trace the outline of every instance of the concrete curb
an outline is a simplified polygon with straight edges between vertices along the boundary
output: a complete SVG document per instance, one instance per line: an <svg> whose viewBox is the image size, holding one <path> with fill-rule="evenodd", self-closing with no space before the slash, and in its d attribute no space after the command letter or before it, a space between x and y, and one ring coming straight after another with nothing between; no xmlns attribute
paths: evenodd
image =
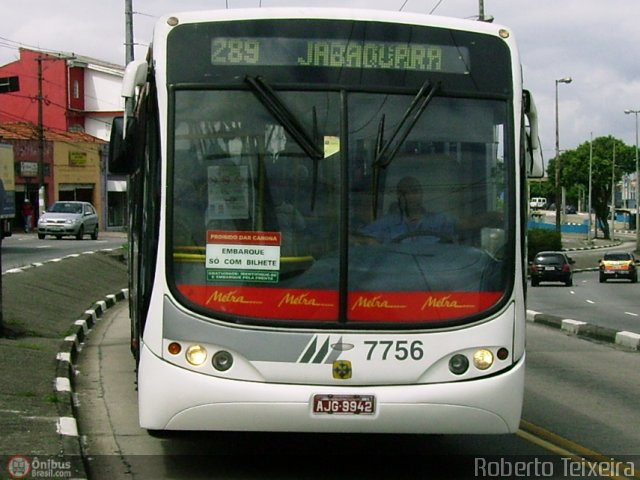
<svg viewBox="0 0 640 480"><path fill-rule="evenodd" d="M54 384L55 393L59 400L57 404L58 413L57 432L61 437L62 450L61 454L71 463L71 474L74 479L88 479L83 456L83 450L76 420L78 403L74 392L75 364L84 340L93 327L106 311L117 303L128 298L128 289L123 289L115 294L107 295L104 300L97 301L91 309L86 310L80 318L74 322L71 334L64 339L56 356L56 376Z"/></svg>
<svg viewBox="0 0 640 480"><path fill-rule="evenodd" d="M640 334L627 331L621 331L595 325L585 322L546 314L527 309L527 320L536 323L559 329L567 333L581 337L613 344L636 351L640 351Z"/></svg>
<svg viewBox="0 0 640 480"><path fill-rule="evenodd" d="M580 251L607 248L615 247L620 245L623 243L620 241L613 241L612 243L596 246L585 246L581 247L563 248L562 251L570 252L573 251Z"/></svg>

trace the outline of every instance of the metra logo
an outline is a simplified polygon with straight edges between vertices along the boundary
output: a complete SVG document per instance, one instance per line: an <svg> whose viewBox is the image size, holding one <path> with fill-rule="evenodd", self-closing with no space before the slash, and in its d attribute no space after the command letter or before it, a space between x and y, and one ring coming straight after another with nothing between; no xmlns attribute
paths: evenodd
<svg viewBox="0 0 640 480"><path fill-rule="evenodd" d="M244 297L244 295L238 295L237 290L233 290L228 292L221 292L216 289L209 297L206 302L206 304L215 303L224 303L247 304L259 304L263 302L257 301L249 300Z"/></svg>
<svg viewBox="0 0 640 480"><path fill-rule="evenodd" d="M429 296L423 304L421 309L424 310L430 308L474 308L474 305L462 304L458 303L458 300L452 299L450 295L446 295L444 296Z"/></svg>
<svg viewBox="0 0 640 480"><path fill-rule="evenodd" d="M305 347L298 360L298 363L312 363L316 364L327 363L331 363L337 360L342 352L343 351L354 347L353 346L342 342L342 336L336 341L335 336L333 341L330 336L318 335L314 335L310 342Z"/></svg>
<svg viewBox="0 0 640 480"><path fill-rule="evenodd" d="M304 292L306 293L296 294L286 293L280 300L277 307L281 307L284 305L302 306L323 307L331 307L334 305L320 302L315 298L311 296L308 292Z"/></svg>
<svg viewBox="0 0 640 480"><path fill-rule="evenodd" d="M406 305L400 305L389 303L389 301L383 298L379 295L369 298L361 296L356 300L352 306L351 310L358 308L390 309L401 309L406 308Z"/></svg>

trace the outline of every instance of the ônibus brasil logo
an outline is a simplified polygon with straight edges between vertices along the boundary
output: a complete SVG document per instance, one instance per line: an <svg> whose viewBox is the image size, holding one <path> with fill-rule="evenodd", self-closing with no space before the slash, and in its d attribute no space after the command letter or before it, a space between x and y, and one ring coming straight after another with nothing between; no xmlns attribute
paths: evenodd
<svg viewBox="0 0 640 480"><path fill-rule="evenodd" d="M18 455L10 458L7 466L7 470L11 477L17 479L21 479L27 477L31 471L31 465L29 459L23 456Z"/></svg>

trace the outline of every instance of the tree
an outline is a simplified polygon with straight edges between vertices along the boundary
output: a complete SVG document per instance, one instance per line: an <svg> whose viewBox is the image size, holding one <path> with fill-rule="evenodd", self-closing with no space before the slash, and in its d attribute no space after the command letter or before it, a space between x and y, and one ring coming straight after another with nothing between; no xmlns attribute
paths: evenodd
<svg viewBox="0 0 640 480"><path fill-rule="evenodd" d="M555 189L554 185L545 179L543 180L534 180L530 181L529 186L529 197L542 197L547 198L547 202L552 202L555 197Z"/></svg>
<svg viewBox="0 0 640 480"><path fill-rule="evenodd" d="M635 147L628 146L622 141L611 136L597 138L590 142L586 142L580 145L576 149L563 152L560 156L560 185L568 189L579 185L588 192L589 178L590 148L593 147L592 166L592 195L591 200L596 219L596 238L598 226L602 230L604 238L610 238L609 226L612 179L613 155L615 146L615 157L614 182L617 183L625 173L635 172ZM549 162L547 171L550 183L555 184L555 158Z"/></svg>

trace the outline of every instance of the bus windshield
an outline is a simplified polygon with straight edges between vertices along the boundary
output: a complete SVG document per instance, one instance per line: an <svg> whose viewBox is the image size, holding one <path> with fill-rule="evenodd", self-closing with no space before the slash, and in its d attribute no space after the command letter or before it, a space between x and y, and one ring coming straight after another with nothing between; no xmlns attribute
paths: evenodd
<svg viewBox="0 0 640 480"><path fill-rule="evenodd" d="M334 83L319 85L314 79L324 66L317 65L303 74L277 51L257 76L254 63L234 62L224 46L240 45L247 51L236 58L251 58L267 41L260 35L253 45L245 38L234 44L227 34L211 39L213 65L221 72L218 77L169 69L170 115L169 220L168 279L179 301L209 317L233 322L271 324L395 328L438 327L473 322L497 308L510 291L514 270L513 221L513 136L508 97L497 87L478 95L479 86L463 66L473 65L473 49L456 45L461 55L443 71L403 77L404 85L396 81L395 71L375 76L390 64L377 63L366 76L350 73ZM392 56L405 44L399 40L384 50ZM297 37L292 46L304 52ZM440 55L451 55L451 44ZM418 40L414 53L425 43ZM345 71L344 61L336 68ZM319 48L315 42L306 49Z"/></svg>

